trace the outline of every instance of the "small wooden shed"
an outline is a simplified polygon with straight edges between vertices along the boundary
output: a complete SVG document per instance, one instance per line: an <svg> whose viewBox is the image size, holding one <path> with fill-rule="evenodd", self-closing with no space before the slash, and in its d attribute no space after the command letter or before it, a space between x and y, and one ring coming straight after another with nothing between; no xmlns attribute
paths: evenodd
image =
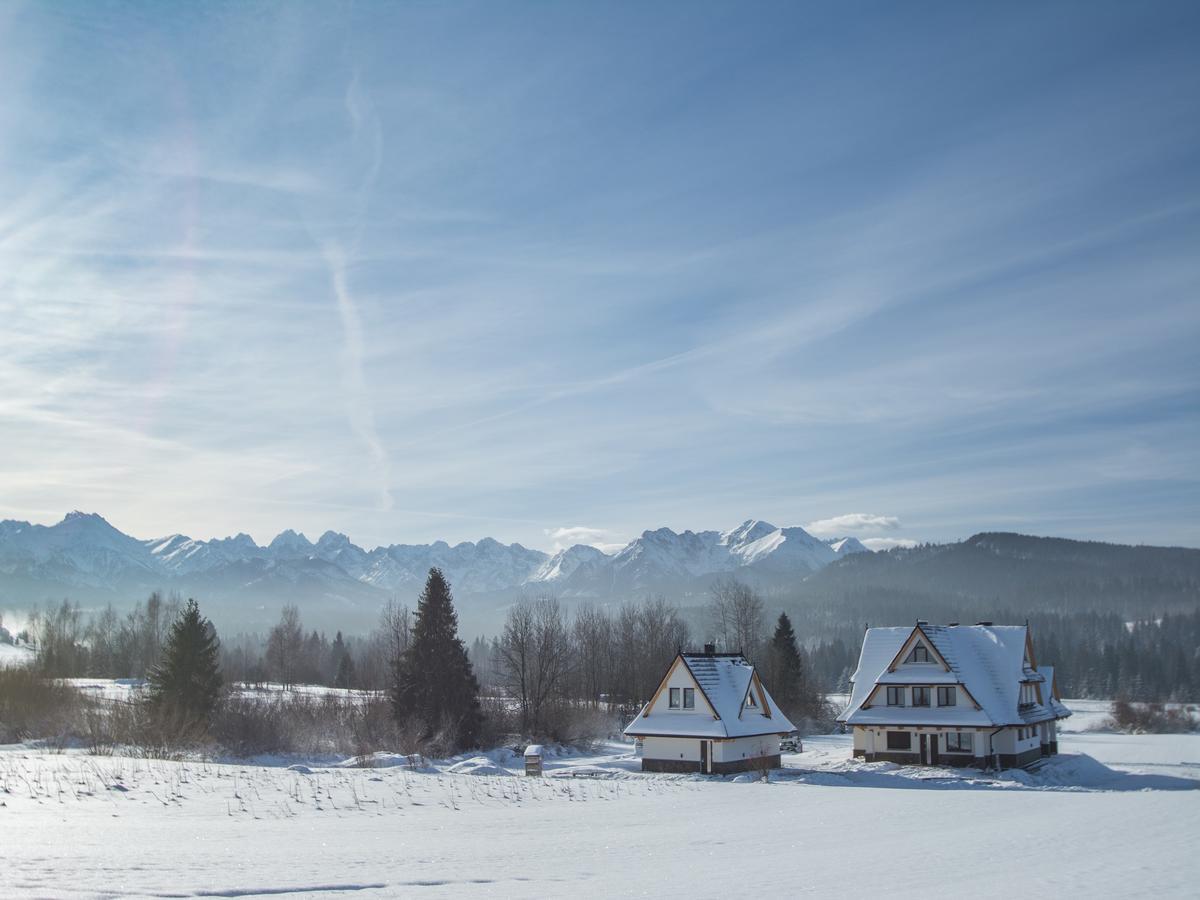
<svg viewBox="0 0 1200 900"><path fill-rule="evenodd" d="M525 772L527 776L541 776L543 773L543 745L531 744L524 751Z"/></svg>

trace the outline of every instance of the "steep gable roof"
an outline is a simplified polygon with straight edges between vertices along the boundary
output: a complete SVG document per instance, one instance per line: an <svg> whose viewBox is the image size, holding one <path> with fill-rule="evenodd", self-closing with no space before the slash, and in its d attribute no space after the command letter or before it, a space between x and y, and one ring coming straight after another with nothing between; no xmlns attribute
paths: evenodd
<svg viewBox="0 0 1200 900"><path fill-rule="evenodd" d="M754 668L745 658L738 654L681 653L673 661L654 695L625 730L626 735L691 736L713 738L731 738L793 731L795 727L776 706ZM672 674L681 664L695 684L708 709L691 711L664 709L660 697ZM745 697L753 690L759 704L757 708L746 708Z"/></svg>
<svg viewBox="0 0 1200 900"><path fill-rule="evenodd" d="M839 719L855 724L912 724L931 723L993 725L1019 724L1061 717L1071 714L1061 703L1051 704L1043 694L1042 702L1020 708L1020 686L1022 682L1042 683L1045 674L1033 667L1032 643L1026 626L941 626L921 625L916 628L904 627L875 628L867 629L849 703ZM960 684L978 708L974 710L962 706L938 708L885 707L872 703L872 695L880 684ZM896 661L918 634L926 638L949 669L922 671L901 666Z"/></svg>

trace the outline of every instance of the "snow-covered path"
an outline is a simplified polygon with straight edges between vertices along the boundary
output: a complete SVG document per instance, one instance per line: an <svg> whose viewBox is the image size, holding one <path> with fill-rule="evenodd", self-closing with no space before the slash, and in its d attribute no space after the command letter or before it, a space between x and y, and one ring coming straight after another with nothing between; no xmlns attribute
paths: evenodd
<svg viewBox="0 0 1200 900"><path fill-rule="evenodd" d="M637 776L634 761L608 755L557 760L548 779L464 774L494 768L495 760L457 765L460 774L384 769L314 768L306 772L279 767L162 762L0 749L0 894L19 897L369 896L498 897L618 896L683 897L887 894L913 897L947 885L981 896L1011 895L1013 884L1042 895L1193 894L1200 877L1200 736L1065 735L1062 755L1049 772L998 781L851 763L845 736L812 739L787 763L798 768L773 784ZM565 777L575 767L610 777Z"/></svg>

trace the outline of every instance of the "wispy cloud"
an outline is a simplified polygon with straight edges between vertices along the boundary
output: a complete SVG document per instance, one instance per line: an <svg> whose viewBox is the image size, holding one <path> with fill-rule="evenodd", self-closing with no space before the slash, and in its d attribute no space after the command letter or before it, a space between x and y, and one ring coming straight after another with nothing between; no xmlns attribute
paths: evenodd
<svg viewBox="0 0 1200 900"><path fill-rule="evenodd" d="M554 551L562 550L578 544L582 544L592 546L606 553L611 553L623 547L627 542L613 541L613 534L606 529L583 526L571 526L551 529L546 529L545 533L552 543Z"/></svg>
<svg viewBox="0 0 1200 900"><path fill-rule="evenodd" d="M1149 542L1200 543L1195 519L1200 265L1200 184L1188 153L1200 136L1162 84L1191 84L1200 68L1186 35L1200 25L1200 9L1150 18L1131 8L995 8L968 21L932 9L892 17L851 46L817 36L839 33L841 12L780 10L730 34L717 16L607 11L604 29L542 11L533 29L498 11L425 10L401 4L337 23L303 3L177 19L178 12L27 4L0 9L0 414L0 502L6 515L53 520L72 507L96 508L136 534L340 529L364 544L493 536L547 548L579 541L605 547L651 526L725 528L754 515L820 532L889 541L959 538L992 527ZM770 37L789 28L800 43L783 49Z"/></svg>
<svg viewBox="0 0 1200 900"><path fill-rule="evenodd" d="M900 521L897 517L862 513L850 513L811 522L804 528L815 536L824 537L853 536L868 534L876 534L883 531L894 531L900 527Z"/></svg>

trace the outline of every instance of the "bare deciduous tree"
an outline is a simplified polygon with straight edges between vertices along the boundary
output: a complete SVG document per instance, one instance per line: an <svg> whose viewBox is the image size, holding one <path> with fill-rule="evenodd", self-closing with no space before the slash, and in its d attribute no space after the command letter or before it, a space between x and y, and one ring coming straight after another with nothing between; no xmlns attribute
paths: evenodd
<svg viewBox="0 0 1200 900"><path fill-rule="evenodd" d="M608 683L613 654L613 624L610 618L592 605L583 605L576 612L572 630L576 652L576 671L578 687L577 694L592 706L600 704L602 694L608 694Z"/></svg>
<svg viewBox="0 0 1200 900"><path fill-rule="evenodd" d="M283 607L279 623L271 629L268 639L266 653L267 663L273 677L287 687L294 684L304 645L304 636L298 607L289 604Z"/></svg>
<svg viewBox="0 0 1200 900"><path fill-rule="evenodd" d="M500 644L501 671L504 683L520 703L522 712L522 729L528 733L539 733L544 724L544 715L547 705L563 694L573 661L571 639L558 600L552 597L541 597L534 599L523 599L509 610Z"/></svg>
<svg viewBox="0 0 1200 900"><path fill-rule="evenodd" d="M723 579L713 584L710 593L709 616L711 630L716 642L727 652L740 652L753 662L759 656L765 633L764 622L764 605L760 596L750 587L733 579Z"/></svg>

